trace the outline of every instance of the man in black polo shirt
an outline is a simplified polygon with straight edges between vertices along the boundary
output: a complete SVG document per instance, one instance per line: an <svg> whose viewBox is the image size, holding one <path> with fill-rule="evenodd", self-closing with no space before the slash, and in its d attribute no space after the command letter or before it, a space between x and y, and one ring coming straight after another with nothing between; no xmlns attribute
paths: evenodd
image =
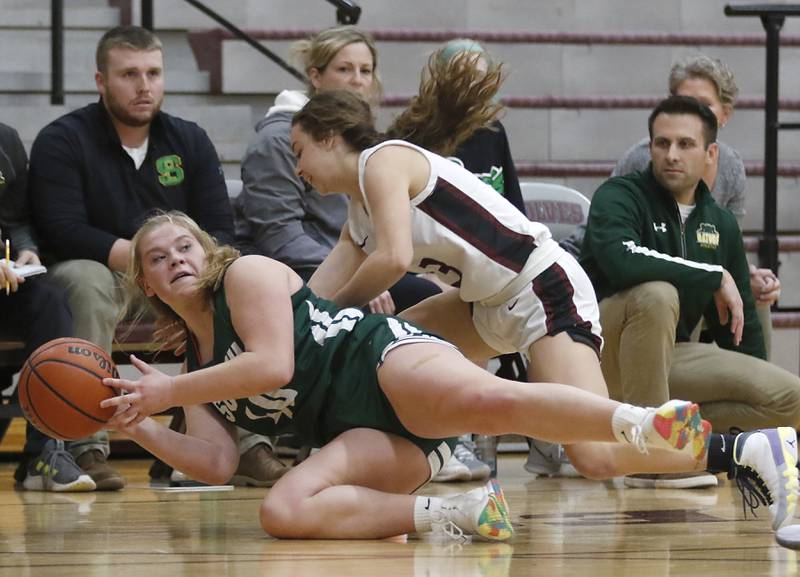
<svg viewBox="0 0 800 577"><path fill-rule="evenodd" d="M233 219L221 166L216 151L204 130L194 123L160 112L164 94L163 57L161 40L142 27L124 26L107 31L97 44L95 81L101 100L56 119L39 133L31 149L30 180L36 222L57 263L50 267L54 280L67 289L74 318L76 335L110 350L117 320L123 305L120 280L129 262L130 239L146 217L157 209L185 211L222 244L233 241ZM115 490L124 487L124 479L105 462L109 452L106 432L98 436L71 443L70 450L81 467L94 478L98 489ZM265 448L264 438L244 438L242 446L245 456L237 473L242 481L269 485L285 470Z"/></svg>

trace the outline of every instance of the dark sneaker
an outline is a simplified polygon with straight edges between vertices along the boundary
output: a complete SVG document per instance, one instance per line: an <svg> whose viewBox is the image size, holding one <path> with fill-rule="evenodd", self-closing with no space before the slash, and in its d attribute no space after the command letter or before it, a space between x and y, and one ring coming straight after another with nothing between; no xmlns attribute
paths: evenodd
<svg viewBox="0 0 800 577"><path fill-rule="evenodd" d="M40 455L28 462L25 478L21 482L23 488L30 491L79 492L95 491L96 486L92 478L81 469L70 454L65 450L63 441L57 440L48 440Z"/></svg>
<svg viewBox="0 0 800 577"><path fill-rule="evenodd" d="M92 478L96 485L97 491L113 491L122 489L125 485L126 481L122 475L108 464L106 458L100 450L90 450L83 453L76 458L76 464L82 469Z"/></svg>
<svg viewBox="0 0 800 577"><path fill-rule="evenodd" d="M287 472L291 469L283 464L274 454L271 448L265 443L260 443L241 455L238 468L229 482L234 485L241 486L270 487Z"/></svg>
<svg viewBox="0 0 800 577"><path fill-rule="evenodd" d="M796 431L790 427L781 427L776 429L765 429L739 434L734 441L733 456L729 478L735 479L743 497L743 507L749 506L752 513L761 504L768 506L772 517L772 526L775 531L793 520L798 496L797 439Z"/></svg>
<svg viewBox="0 0 800 577"><path fill-rule="evenodd" d="M648 474L638 474L625 476L623 482L626 487L636 488L690 489L712 487L718 486L718 478L712 474L705 471L694 471L696 472L676 473Z"/></svg>

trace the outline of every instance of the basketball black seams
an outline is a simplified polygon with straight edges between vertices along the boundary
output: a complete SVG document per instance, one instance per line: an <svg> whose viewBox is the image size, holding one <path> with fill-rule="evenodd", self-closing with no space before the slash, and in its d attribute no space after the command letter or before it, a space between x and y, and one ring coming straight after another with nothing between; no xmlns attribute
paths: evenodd
<svg viewBox="0 0 800 577"><path fill-rule="evenodd" d="M47 389L66 404L79 413L88 418L98 423L104 424L108 421L99 418L87 412L82 408L76 405L65 397L49 383L36 368L47 363L53 363L71 366L89 374L99 379L105 378L105 375L100 375L80 365L58 359L46 359L34 365L30 365L31 371Z"/></svg>

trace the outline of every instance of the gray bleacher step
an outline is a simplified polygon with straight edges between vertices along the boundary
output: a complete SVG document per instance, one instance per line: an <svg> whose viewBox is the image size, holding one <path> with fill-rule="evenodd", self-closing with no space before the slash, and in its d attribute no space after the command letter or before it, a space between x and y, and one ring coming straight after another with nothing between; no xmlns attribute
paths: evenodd
<svg viewBox="0 0 800 577"><path fill-rule="evenodd" d="M617 32L621 30L672 32L679 30L707 33L757 33L763 30L757 18L726 18L722 10L730 0L675 1L629 0L596 0L586 1L564 0L535 1L513 0L438 2L427 0L404 0L399 10L397 0L370 0L359 4L364 8L358 24L366 29L387 28L515 31L520 32L566 30L574 32ZM241 27L260 28L318 28L335 25L335 9L326 2L298 2L294 0L271 0L267 2L243 2L239 0L214 0L210 6ZM209 19L198 11L191 9L181 0L160 0L154 3L155 19L159 26L175 28L209 28ZM800 27L798 19L788 18L784 29L797 32Z"/></svg>
<svg viewBox="0 0 800 577"><path fill-rule="evenodd" d="M64 26L67 28L100 29L104 30L119 25L120 21L119 9L115 8L94 6L90 7L83 7L71 6L68 1L64 16ZM35 8L3 8L1 4L2 17L0 21L0 32L4 29L37 28L50 29L51 11L49 7ZM46 4L50 4L49 0Z"/></svg>
<svg viewBox="0 0 800 577"><path fill-rule="evenodd" d="M243 156L248 141L253 133L251 108L246 105L226 105L222 104L206 105L173 105L166 99L163 111L197 123L207 132L223 162L238 164ZM54 106L9 106L0 108L0 120L16 127L28 151L32 143L41 128L76 107ZM84 104L96 100L91 96Z"/></svg>
<svg viewBox="0 0 800 577"><path fill-rule="evenodd" d="M560 44L487 44L487 48L494 58L505 63L508 74L503 90L508 94L574 96L601 94L656 94L667 92L666 78L672 63L684 56L698 51L697 47L679 46L564 45ZM224 90L233 93L259 91L276 92L292 78L240 39L223 40L222 59L222 78ZM379 65L386 91L407 93L417 86L421 71L428 57L441 44L434 42L408 42L379 41ZM710 55L728 61L737 79L742 93L753 94L764 93L764 47L730 47L710 46L699 48ZM800 65L800 47L783 47L780 55L781 93L786 96L796 95L800 90L800 75L794 74ZM262 44L287 60L292 40L264 40ZM637 69L637 74L621 75L617 71Z"/></svg>
<svg viewBox="0 0 800 577"><path fill-rule="evenodd" d="M0 71L0 92L23 93L49 92L51 88L51 77L49 73L42 72ZM204 93L208 91L209 84L208 73L204 72L174 70L169 72L168 88L169 92L198 93ZM83 73L65 73L64 78L64 87L66 91L91 93L96 94L96 86L92 75Z"/></svg>
<svg viewBox="0 0 800 577"><path fill-rule="evenodd" d="M51 63L51 40L49 30L43 29L31 30L8 29L0 31L0 54L15 55L15 58L5 58L0 61L0 72L38 72L49 76ZM198 70L197 63L184 33L167 31L158 33L164 47L164 57L167 82L172 89L180 91L208 91L208 74ZM103 33L103 29L75 29L65 31L64 40L64 67L65 79L74 73L84 78L83 84L94 86L95 56L96 45ZM21 85L18 90L29 90L28 85ZM196 79L191 79L192 74L198 75ZM14 91L12 87L2 89Z"/></svg>
<svg viewBox="0 0 800 577"><path fill-rule="evenodd" d="M647 135L647 120L649 109L554 109L508 108L502 120L506 128L515 158L582 162L595 161L605 161L619 158L632 146ZM719 132L719 138L737 150L744 159L762 159L764 142L764 111L758 109L736 110L727 126ZM784 131L780 137L782 155L780 160L788 162L797 157L791 152L800 150L800 131ZM380 126L387 126L393 117L402 110L398 107L380 109L377 115ZM789 121L799 116L794 112L781 113L782 120Z"/></svg>

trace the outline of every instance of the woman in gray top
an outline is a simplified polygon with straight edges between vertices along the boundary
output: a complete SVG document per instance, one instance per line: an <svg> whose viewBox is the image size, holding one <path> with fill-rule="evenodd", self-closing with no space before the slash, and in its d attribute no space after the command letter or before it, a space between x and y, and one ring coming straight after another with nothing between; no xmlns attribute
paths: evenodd
<svg viewBox="0 0 800 577"><path fill-rule="evenodd" d="M322 31L293 45L292 50L309 79L306 91L285 90L278 94L273 105L256 127L256 136L249 145L242 162L243 191L237 200L237 212L246 219L247 229L240 240L252 246L255 252L285 263L307 281L337 242L347 215L347 198L338 194L323 197L310 185L295 174L296 159L291 150L289 135L293 115L317 92L329 90L349 90L374 103L382 95L382 86L377 71L377 51L373 38L367 33L353 26L337 26ZM371 312L394 314L440 291L439 287L425 279L409 274L368 304Z"/></svg>
<svg viewBox="0 0 800 577"><path fill-rule="evenodd" d="M296 42L291 49L309 78L307 91L283 90L276 98L274 104L256 127L256 135L249 145L242 162L243 191L237 201L248 225L248 236L256 252L283 262L307 280L336 243L347 214L347 201L344 195L321 196L308 184L295 174L296 159L291 150L289 139L292 116L308 101L308 97L318 91L333 89L352 90L368 100L376 100L383 91L376 71L377 53L374 41L364 32L352 26L341 26L322 31L310 38Z"/></svg>

